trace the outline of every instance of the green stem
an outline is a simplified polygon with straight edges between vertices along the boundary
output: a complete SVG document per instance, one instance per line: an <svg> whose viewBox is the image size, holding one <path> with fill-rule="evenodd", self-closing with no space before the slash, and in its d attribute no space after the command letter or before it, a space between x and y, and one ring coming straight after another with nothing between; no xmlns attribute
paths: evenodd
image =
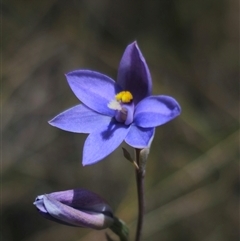
<svg viewBox="0 0 240 241"><path fill-rule="evenodd" d="M142 169L142 165L140 162L140 149L135 149L136 153L136 162L139 168L137 169L136 170L136 177L137 187L138 205L138 219L136 233L135 241L140 241L141 236L142 232L143 223L144 211L145 207L144 200L144 179L145 171L143 167Z"/></svg>

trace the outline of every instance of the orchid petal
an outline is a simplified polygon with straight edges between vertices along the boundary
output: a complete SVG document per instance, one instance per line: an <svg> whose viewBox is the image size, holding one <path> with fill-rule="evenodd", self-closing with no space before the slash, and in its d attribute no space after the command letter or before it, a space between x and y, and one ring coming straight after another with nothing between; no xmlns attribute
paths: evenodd
<svg viewBox="0 0 240 241"><path fill-rule="evenodd" d="M108 227L113 221L113 219L101 213L87 212L83 212L79 210L77 210L69 206L65 205L46 194L43 198L44 206L45 204L46 209L51 216L61 221L68 223L68 224L83 227L85 227L97 229L102 229Z"/></svg>
<svg viewBox="0 0 240 241"><path fill-rule="evenodd" d="M142 149L150 146L152 139L154 136L155 128L143 128L133 125L132 125L125 139L125 142L129 145L135 148Z"/></svg>
<svg viewBox="0 0 240 241"><path fill-rule="evenodd" d="M133 44L128 45L124 53L120 62L118 73L117 82L121 87L124 90L130 91L133 95L133 99L135 106L139 101L152 94L152 82L150 73L146 62L136 42L131 43Z"/></svg>
<svg viewBox="0 0 240 241"><path fill-rule="evenodd" d="M48 194L50 197L64 204L72 207L79 210L88 210L93 212L104 213L109 213L109 217L110 216L112 215L112 211L111 207L107 204L105 200L95 193L85 189L83 189L77 188L79 189L75 189L55 192ZM41 206L37 208L41 209L40 208Z"/></svg>
<svg viewBox="0 0 240 241"><path fill-rule="evenodd" d="M159 126L160 125L164 124L179 115L181 111L181 109L177 101L173 98L169 96L166 96L163 95L159 96L151 96L143 100L136 106L134 118L134 123L138 126L146 128Z"/></svg>
<svg viewBox="0 0 240 241"><path fill-rule="evenodd" d="M72 90L78 99L84 104L91 109L102 114L107 115L113 117L114 115L114 110L108 108L108 103L115 98L116 94L121 91L121 90L112 79L100 73L92 71L86 70L77 70L66 74L67 79L70 86Z"/></svg>
<svg viewBox="0 0 240 241"><path fill-rule="evenodd" d="M101 160L111 153L112 152L119 146L126 136L129 130L129 126L122 124L114 122L111 122L109 125L90 134L87 138L84 145L83 156L83 166L92 164L97 162Z"/></svg>
<svg viewBox="0 0 240 241"><path fill-rule="evenodd" d="M63 130L72 132L77 133L89 133L94 131L100 127L105 126L111 121L111 117L104 115L102 115L94 111L93 111L84 105L80 104L80 105L75 106L61 113L52 119L49 123L50 124L55 127L59 128Z"/></svg>
<svg viewBox="0 0 240 241"><path fill-rule="evenodd" d="M47 211L43 203L43 195L41 195L37 197L34 203L34 204L40 212L47 213Z"/></svg>
<svg viewBox="0 0 240 241"><path fill-rule="evenodd" d="M102 229L112 224L113 220L113 213L111 208L104 199L95 193L85 189L78 188L70 190L55 192L48 194L38 196L35 201L34 204L42 216L50 220L63 224L73 226L87 227L97 229Z"/></svg>
<svg viewBox="0 0 240 241"><path fill-rule="evenodd" d="M56 218L55 218L49 214L44 204L44 195L39 195L41 196L38 196L33 204L35 205L41 215L45 218L52 221L60 223L66 225L72 226L76 226L77 225L73 225L61 220L59 220Z"/></svg>

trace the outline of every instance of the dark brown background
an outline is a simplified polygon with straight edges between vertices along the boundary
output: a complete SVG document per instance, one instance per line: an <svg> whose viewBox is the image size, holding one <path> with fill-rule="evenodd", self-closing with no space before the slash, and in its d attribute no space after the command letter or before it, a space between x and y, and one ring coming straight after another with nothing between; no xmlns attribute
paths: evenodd
<svg viewBox="0 0 240 241"><path fill-rule="evenodd" d="M146 212L144 228L143 241L233 241L238 240L239 155L238 151L239 137L238 107L239 101L238 71L239 63L238 1L230 0L162 0L158 1L98 0L73 1L55 0L35 1L10 0L2 2L2 120L2 187L1 194L2 210L1 237L3 241L71 241L104 240L104 232L98 232L85 229L68 227L45 220L39 215L32 204L36 196L40 194L80 187L91 189L107 199L117 215L128 223L131 233L131 241L135 232L136 222L136 198L134 169L122 156L121 147L97 165L81 167L81 152L86 136L65 132L50 126L47 121L63 110L79 103L67 84L64 74L72 70L83 68L99 71L115 79L119 62L125 47L136 39L149 65L153 80L153 94L167 94L175 97L183 107L181 117L157 129L147 167L146 184Z"/></svg>

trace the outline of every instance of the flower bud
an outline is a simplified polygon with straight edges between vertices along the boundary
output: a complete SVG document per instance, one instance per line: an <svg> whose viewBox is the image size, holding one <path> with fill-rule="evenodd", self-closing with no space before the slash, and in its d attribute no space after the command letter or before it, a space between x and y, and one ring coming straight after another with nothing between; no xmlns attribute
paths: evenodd
<svg viewBox="0 0 240 241"><path fill-rule="evenodd" d="M36 206L41 215L50 220L55 221L59 223L72 226L89 228L101 230L107 228L113 224L114 220L112 211L110 207L106 202L106 201L96 194L90 191L83 189L74 189L72 190L62 191L38 196L33 204Z"/></svg>

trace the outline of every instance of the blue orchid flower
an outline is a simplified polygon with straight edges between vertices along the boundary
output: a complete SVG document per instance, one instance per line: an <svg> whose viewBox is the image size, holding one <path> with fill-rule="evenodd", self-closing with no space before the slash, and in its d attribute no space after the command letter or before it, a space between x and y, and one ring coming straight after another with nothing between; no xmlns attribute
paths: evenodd
<svg viewBox="0 0 240 241"><path fill-rule="evenodd" d="M171 120L180 114L181 109L178 103L174 98L164 95L152 96L152 82L150 73L146 62L136 42L134 42L127 46L119 65L117 80L116 82L109 77L98 72L87 70L77 70L66 74L67 79L71 89L76 96L82 103L71 108L59 114L49 122L51 125L66 131L89 134L85 142L83 152L83 165L89 165L100 161L112 152L124 141L133 148L143 149L149 146L154 136L155 127L162 125Z"/></svg>
<svg viewBox="0 0 240 241"><path fill-rule="evenodd" d="M88 190L84 189L73 189L71 190L55 192L38 196L35 201L34 204L42 216L50 220L66 225L77 227L82 227L95 229L99 230L109 227L114 223L114 219L111 207L106 203L106 201L96 194Z"/></svg>

